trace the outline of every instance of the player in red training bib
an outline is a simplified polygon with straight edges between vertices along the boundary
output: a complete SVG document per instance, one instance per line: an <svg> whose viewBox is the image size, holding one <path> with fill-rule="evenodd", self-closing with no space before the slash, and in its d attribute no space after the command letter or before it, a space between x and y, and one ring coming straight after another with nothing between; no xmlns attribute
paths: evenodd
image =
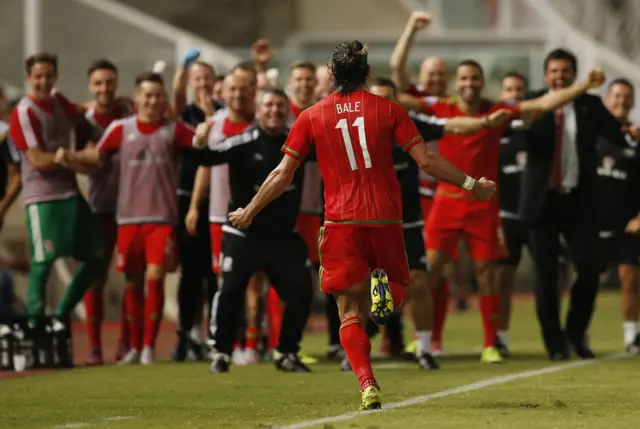
<svg viewBox="0 0 640 429"><path fill-rule="evenodd" d="M373 373L370 360L371 344L363 326L370 315L377 324L384 324L392 313L400 310L406 297L405 289L409 282L409 269L404 250L401 191L394 167L392 152L393 145L397 145L414 158L422 169L442 181L466 187L482 200L490 199L495 191L495 183L483 179L476 181L455 168L440 155L428 149L410 117L399 105L366 91L365 86L370 70L367 60L367 47L358 41L342 42L334 48L330 67L337 91L301 113L294 125L282 150L287 155L267 179L249 205L230 214L230 221L238 228L247 228L258 212L290 186L295 170L314 147L325 186L325 224L320 233L319 245L320 259L320 282L323 292L334 294L338 303L341 322L340 340L350 365L359 379L362 392L362 410L381 408L381 402L378 384ZM367 288L365 280L371 273L371 285Z"/></svg>
<svg viewBox="0 0 640 429"><path fill-rule="evenodd" d="M116 218L118 223L117 242L117 268L124 273L128 287L140 290L146 281L146 296L136 291L127 296L126 306L130 324L130 350L121 362L125 364L139 363L150 364L154 362L154 349L163 316L164 302L164 280L166 273L175 270L177 263L174 242L174 229L178 221L177 197L176 192L178 177L178 150L191 147L194 143L194 131L182 122L165 118L168 102L162 77L154 73L142 73L136 80L136 94L137 114L111 123L95 148L88 148L81 152L67 153L60 157L65 165L103 165L106 159L119 152L119 187Z"/></svg>
<svg viewBox="0 0 640 429"><path fill-rule="evenodd" d="M88 142L97 142L110 124L116 120L131 115L131 109L124 104L125 99L116 97L118 82L118 69L112 62L102 59L93 62L88 68L89 90L95 99L86 104L85 118L90 126L84 137L79 129L76 136L76 143L79 147ZM119 185L119 173L117 156L105 162L99 170L90 172L87 185L87 201L99 224L106 246L107 262L112 257L116 243L117 225L115 216ZM101 365L103 361L101 335L101 330L104 314L104 289L107 284L110 264L106 264L100 278L84 295L84 302L86 314L85 322L89 344L91 350L86 365ZM133 291L126 287L121 306L120 337L115 361L120 361L129 349L129 333L126 312L126 296Z"/></svg>
<svg viewBox="0 0 640 429"><path fill-rule="evenodd" d="M498 363L504 361L496 347L496 338L499 322L500 295L493 277L494 271L493 262L505 256L506 250L501 240L501 228L498 200L477 201L472 194L448 183L439 184L427 225L428 245L429 286L432 291L436 288L445 264L449 261L460 238L465 237L470 257L474 261L479 292L479 300L485 338L481 361L487 363ZM442 101L432 97L419 99L409 95L403 95L400 100L405 107L446 118L462 116L483 116L501 108L511 109L514 118L519 117L529 123L545 111L553 110L574 99L589 89L600 86L605 79L601 71L592 71L588 80L578 85L558 91L554 91L535 99L518 102L492 103L481 96L484 83L484 75L481 67L475 60L466 60L457 65L455 87L458 96ZM485 177L493 181L497 180L501 136L509 122L500 127L480 131L468 136L447 135L439 143L440 153L457 167L477 176Z"/></svg>

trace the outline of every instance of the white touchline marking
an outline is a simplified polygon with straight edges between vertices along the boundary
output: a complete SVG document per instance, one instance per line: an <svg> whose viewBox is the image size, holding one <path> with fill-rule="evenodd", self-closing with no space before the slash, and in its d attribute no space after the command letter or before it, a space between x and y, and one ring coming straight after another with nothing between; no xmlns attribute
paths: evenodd
<svg viewBox="0 0 640 429"><path fill-rule="evenodd" d="M65 429L72 429L86 427L92 426L92 424L86 423L68 423L68 424L57 426L56 427L56 428Z"/></svg>
<svg viewBox="0 0 640 429"><path fill-rule="evenodd" d="M56 429L72 429L88 427L95 426L95 423L81 422L76 423L68 423L63 425L55 426ZM122 421L134 419L136 418L133 416L114 416L112 417L106 417L103 421Z"/></svg>
<svg viewBox="0 0 640 429"><path fill-rule="evenodd" d="M466 385L412 398L399 402L387 404L380 410L348 413L340 415L313 420L304 421L288 425L280 426L273 429L299 429L336 422L342 421L377 413L385 412L397 408L401 408L426 402L440 398L482 389L488 387L508 383L513 381L562 371L573 368L585 366L604 361L608 361L622 358L628 355L621 353L607 356L601 359L593 360L585 360L569 363L551 366L539 369L525 371L509 375L490 378Z"/></svg>
<svg viewBox="0 0 640 429"><path fill-rule="evenodd" d="M375 364L373 365L375 369L397 369L403 367L407 367L410 365L403 365L399 363L383 363L379 364Z"/></svg>

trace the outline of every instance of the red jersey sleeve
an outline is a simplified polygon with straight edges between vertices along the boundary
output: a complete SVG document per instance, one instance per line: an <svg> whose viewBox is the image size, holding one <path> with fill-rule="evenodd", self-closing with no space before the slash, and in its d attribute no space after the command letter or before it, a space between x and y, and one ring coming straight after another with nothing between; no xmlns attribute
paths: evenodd
<svg viewBox="0 0 640 429"><path fill-rule="evenodd" d="M507 100L509 101L504 101L495 105L491 110L491 113L499 109L507 109L510 113L510 119L521 119L521 107L518 101Z"/></svg>
<svg viewBox="0 0 640 429"><path fill-rule="evenodd" d="M71 119L75 118L81 111L79 107L64 96L60 91L54 90L53 95L56 99L62 106L68 118Z"/></svg>
<svg viewBox="0 0 640 429"><path fill-rule="evenodd" d="M392 107L392 116L391 116L393 135L395 142L400 146L402 150L406 152L419 143L424 143L424 141L416 126L406 111L393 102Z"/></svg>
<svg viewBox="0 0 640 429"><path fill-rule="evenodd" d="M290 131L286 141L281 150L287 155L291 156L298 161L302 162L312 149L313 145L313 139L311 135L311 127L308 110L306 110L298 117Z"/></svg>
<svg viewBox="0 0 640 429"><path fill-rule="evenodd" d="M26 151L29 149L42 147L42 141L41 126L39 120L33 111L21 103L13 111L11 115L9 133L17 149L21 151Z"/></svg>
<svg viewBox="0 0 640 429"><path fill-rule="evenodd" d="M177 121L175 129L174 144L179 148L189 148L193 147L194 129L189 126L181 121Z"/></svg>
<svg viewBox="0 0 640 429"><path fill-rule="evenodd" d="M420 105L419 110L420 112L430 116L435 116L439 118L449 118L453 116L451 105L445 100L432 96L420 97Z"/></svg>
<svg viewBox="0 0 640 429"><path fill-rule="evenodd" d="M101 153L104 152L108 153L113 152L119 152L123 139L123 124L118 121L114 121L106 130L97 145L97 148Z"/></svg>
<svg viewBox="0 0 640 429"><path fill-rule="evenodd" d="M425 91L414 84L412 84L407 88L406 92L411 95L422 98L428 95Z"/></svg>

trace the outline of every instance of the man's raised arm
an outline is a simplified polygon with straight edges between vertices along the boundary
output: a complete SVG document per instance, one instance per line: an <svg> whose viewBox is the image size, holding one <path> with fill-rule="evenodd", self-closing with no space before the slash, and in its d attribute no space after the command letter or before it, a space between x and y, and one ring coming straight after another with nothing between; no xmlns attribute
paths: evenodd
<svg viewBox="0 0 640 429"><path fill-rule="evenodd" d="M600 69L595 69L590 72L587 79L579 83L563 89L549 92L543 96L533 99L523 101L519 104L522 118L525 122L531 122L538 118L542 113L554 110L573 100L589 90L600 87L604 83L605 79L604 73Z"/></svg>
<svg viewBox="0 0 640 429"><path fill-rule="evenodd" d="M411 14L406 26L397 43L392 54L390 62L392 80L400 91L406 91L411 84L406 71L406 66L408 54L416 34L420 30L425 28L431 23L431 18L429 14L425 12L416 11Z"/></svg>

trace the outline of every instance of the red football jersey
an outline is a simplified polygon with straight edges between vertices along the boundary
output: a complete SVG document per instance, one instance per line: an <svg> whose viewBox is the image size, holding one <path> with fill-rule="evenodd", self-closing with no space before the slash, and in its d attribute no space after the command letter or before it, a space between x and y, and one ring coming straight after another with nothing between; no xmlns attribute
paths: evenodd
<svg viewBox="0 0 640 429"><path fill-rule="evenodd" d="M502 126L492 129L484 129L468 135L461 135L445 134L438 144L439 152L450 162L465 173L475 178L484 177L497 183L499 163L500 143L501 137L510 121L505 121ZM520 114L519 104L515 102L493 103L485 99L478 113L474 115L468 115L461 112L454 98L441 100L435 97L425 97L421 102L421 112L443 118L450 118L460 116L471 116L480 117L489 115L499 109L505 109L511 111L511 119L517 119ZM467 192L452 184L441 183L437 186L447 192Z"/></svg>
<svg viewBox="0 0 640 429"><path fill-rule="evenodd" d="M392 160L392 145L397 144L405 151L424 141L408 114L399 105L360 89L344 96L334 92L301 113L294 125L282 150L300 162L304 159L315 144L317 157L325 187L325 221L332 223L359 224L373 226L402 222L401 191Z"/></svg>

